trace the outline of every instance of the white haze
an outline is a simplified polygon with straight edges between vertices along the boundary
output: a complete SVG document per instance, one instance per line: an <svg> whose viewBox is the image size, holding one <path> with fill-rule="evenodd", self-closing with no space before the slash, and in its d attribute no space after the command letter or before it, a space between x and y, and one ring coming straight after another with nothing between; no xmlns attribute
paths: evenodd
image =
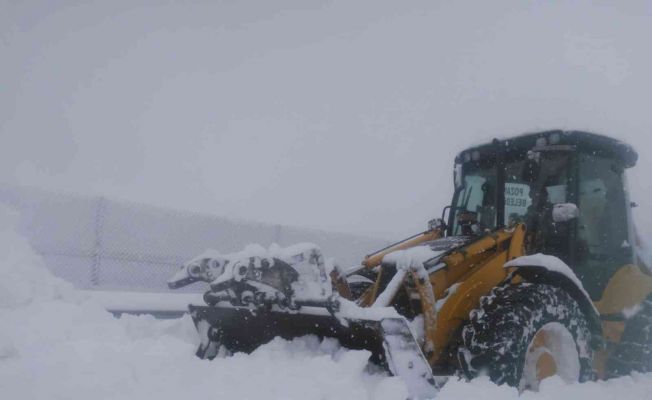
<svg viewBox="0 0 652 400"><path fill-rule="evenodd" d="M0 182L106 196L234 217L396 238L418 230L450 200L453 155L470 144L528 131L558 128L591 130L624 139L639 149L641 163L630 175L634 198L641 206L638 225L645 233L652 233L652 189L646 174L652 167L652 113L650 109L652 90L652 3L645 1L473 2L399 1L245 1L195 2L153 1L41 2L0 0Z"/></svg>

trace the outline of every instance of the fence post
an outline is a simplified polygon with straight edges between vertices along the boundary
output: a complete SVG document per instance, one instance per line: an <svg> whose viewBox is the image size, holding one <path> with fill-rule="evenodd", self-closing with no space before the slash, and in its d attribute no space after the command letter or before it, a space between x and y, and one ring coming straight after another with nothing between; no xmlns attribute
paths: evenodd
<svg viewBox="0 0 652 400"><path fill-rule="evenodd" d="M105 204L106 200L101 195L97 201L94 225L94 230L95 238L93 256L91 271L91 286L99 286L100 280L101 256L103 252L102 234L104 222Z"/></svg>

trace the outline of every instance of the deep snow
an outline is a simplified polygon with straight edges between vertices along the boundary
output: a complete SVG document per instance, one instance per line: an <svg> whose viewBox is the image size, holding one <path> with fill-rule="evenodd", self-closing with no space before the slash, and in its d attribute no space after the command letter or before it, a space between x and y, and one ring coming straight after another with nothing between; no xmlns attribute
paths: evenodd
<svg viewBox="0 0 652 400"><path fill-rule="evenodd" d="M189 317L173 320L157 320L148 316L115 318L90 296L75 290L65 282L52 276L24 239L13 230L17 215L0 205L0 358L0 399L208 399L404 399L407 391L399 378L365 372L367 352L343 350L334 341L319 342L314 336L288 341L278 339L260 348L251 355L237 354L230 358L210 362L197 359L194 355L197 338ZM524 393L521 399L643 399L652 397L652 374L637 374L609 381L568 385L554 378L543 382L540 393ZM483 377L470 383L452 379L439 394L441 399L506 399L519 397L514 388L496 386Z"/></svg>

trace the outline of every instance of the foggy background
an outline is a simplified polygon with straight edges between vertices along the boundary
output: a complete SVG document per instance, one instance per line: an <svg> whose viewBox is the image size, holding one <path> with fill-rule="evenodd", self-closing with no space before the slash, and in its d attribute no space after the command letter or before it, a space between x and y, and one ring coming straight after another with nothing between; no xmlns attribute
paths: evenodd
<svg viewBox="0 0 652 400"><path fill-rule="evenodd" d="M647 174L652 168L652 101L652 2L643 1L613 2L439 1L242 1L186 2L164 1L41 2L0 0L0 184L17 184L115 198L257 221L302 226L394 239L420 230L451 200L453 155L468 145L525 132L557 128L589 130L621 138L638 148L640 164L629 174L641 232L652 235L652 191Z"/></svg>

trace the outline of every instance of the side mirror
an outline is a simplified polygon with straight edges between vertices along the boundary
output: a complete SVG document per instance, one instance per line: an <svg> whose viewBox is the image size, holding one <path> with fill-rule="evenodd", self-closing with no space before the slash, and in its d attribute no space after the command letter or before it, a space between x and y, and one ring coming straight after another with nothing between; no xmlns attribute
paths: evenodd
<svg viewBox="0 0 652 400"><path fill-rule="evenodd" d="M553 205L552 215L553 221L556 223L566 222L578 217L579 217L580 213L579 208L573 203L562 203Z"/></svg>
<svg viewBox="0 0 652 400"><path fill-rule="evenodd" d="M443 219L439 218L435 218L428 221L428 230L432 231L442 229L440 230L445 230L446 225Z"/></svg>

